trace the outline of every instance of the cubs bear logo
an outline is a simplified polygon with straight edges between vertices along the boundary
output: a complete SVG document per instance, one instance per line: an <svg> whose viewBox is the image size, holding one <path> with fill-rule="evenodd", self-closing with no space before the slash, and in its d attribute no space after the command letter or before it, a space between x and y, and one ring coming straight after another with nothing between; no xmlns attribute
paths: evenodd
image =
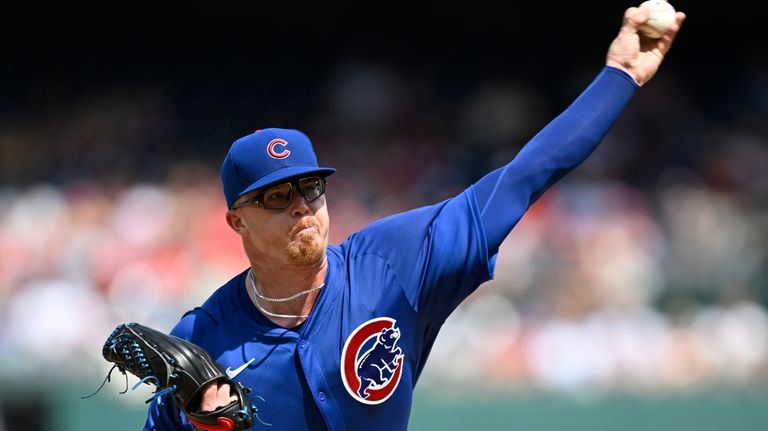
<svg viewBox="0 0 768 431"><path fill-rule="evenodd" d="M267 146L267 151L270 157L277 159L284 159L290 155L291 151L286 148L288 143L285 139L277 138L270 141ZM275 148L279 146L282 148Z"/></svg>
<svg viewBox="0 0 768 431"><path fill-rule="evenodd" d="M345 387L350 395L359 402L372 405L379 404L387 400L397 388L402 374L404 357L401 347L395 347L401 335L395 320L387 317L382 317L369 320L356 328L348 337L343 348L340 367L342 379Z"/></svg>

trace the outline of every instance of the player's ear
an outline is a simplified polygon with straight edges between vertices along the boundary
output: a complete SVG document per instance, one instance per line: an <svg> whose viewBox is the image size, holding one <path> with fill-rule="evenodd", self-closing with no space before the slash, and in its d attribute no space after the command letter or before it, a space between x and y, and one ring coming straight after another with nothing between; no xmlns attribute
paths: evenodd
<svg viewBox="0 0 768 431"><path fill-rule="evenodd" d="M242 218L236 211L232 210L228 210L225 215L227 223L230 227L234 231L239 234L241 234L244 232L245 228Z"/></svg>

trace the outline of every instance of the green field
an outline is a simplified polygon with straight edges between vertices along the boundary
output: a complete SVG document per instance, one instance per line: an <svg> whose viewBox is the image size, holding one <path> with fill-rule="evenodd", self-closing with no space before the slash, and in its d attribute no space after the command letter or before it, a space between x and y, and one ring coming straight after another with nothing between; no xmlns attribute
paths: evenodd
<svg viewBox="0 0 768 431"><path fill-rule="evenodd" d="M453 394L450 398L440 397L428 390L417 391L409 430L472 430L581 431L633 431L637 430L712 431L718 430L763 431L768 430L768 387L759 390L729 390L647 397L620 395L586 399L578 399L561 395L545 395L525 396L520 394L490 395ZM144 401L149 390L144 388L126 395L116 394L125 387L120 378L116 378L94 397L83 400L79 397L94 391L94 386L55 384L51 390L41 393L14 386L4 385L0 399L5 423L0 425L1 431L88 431L92 430L131 431L141 429L145 413Z"/></svg>

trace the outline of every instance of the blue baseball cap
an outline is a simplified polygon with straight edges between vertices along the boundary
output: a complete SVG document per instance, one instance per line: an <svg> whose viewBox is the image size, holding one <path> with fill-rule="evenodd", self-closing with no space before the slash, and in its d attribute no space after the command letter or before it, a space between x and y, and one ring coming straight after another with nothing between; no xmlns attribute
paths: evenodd
<svg viewBox="0 0 768 431"><path fill-rule="evenodd" d="M324 177L335 173L337 169L326 167L319 167L311 141L303 132L293 129L269 128L259 130L238 139L232 144L221 168L221 176L228 209L232 206L238 198L255 190L280 183L290 178L314 174Z"/></svg>

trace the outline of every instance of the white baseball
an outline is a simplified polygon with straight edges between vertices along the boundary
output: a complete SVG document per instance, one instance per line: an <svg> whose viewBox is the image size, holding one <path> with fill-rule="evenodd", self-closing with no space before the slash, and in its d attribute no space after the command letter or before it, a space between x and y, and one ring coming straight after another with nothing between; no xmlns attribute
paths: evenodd
<svg viewBox="0 0 768 431"><path fill-rule="evenodd" d="M648 0L640 4L639 8L644 9L650 9L649 20L638 28L645 36L656 39L660 38L676 20L676 12L673 6L665 0Z"/></svg>

